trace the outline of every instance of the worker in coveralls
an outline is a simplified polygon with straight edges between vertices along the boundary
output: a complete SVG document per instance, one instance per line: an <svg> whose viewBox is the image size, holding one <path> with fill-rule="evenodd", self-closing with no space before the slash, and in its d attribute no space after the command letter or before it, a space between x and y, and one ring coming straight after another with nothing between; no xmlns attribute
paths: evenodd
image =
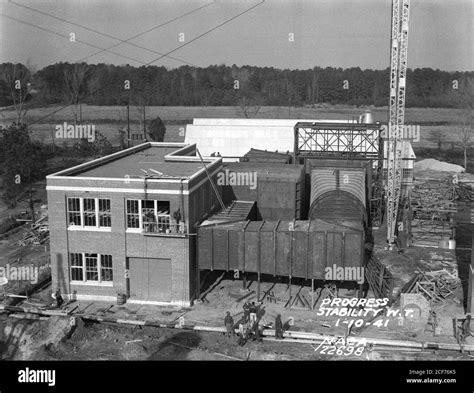
<svg viewBox="0 0 474 393"><path fill-rule="evenodd" d="M246 301L243 306L244 316L245 319L248 319L250 314L250 303L247 301Z"/></svg>
<svg viewBox="0 0 474 393"><path fill-rule="evenodd" d="M57 307L58 308L60 308L62 305L64 301L61 294L60 288L57 288L56 293L55 291L52 295L53 299L55 299Z"/></svg>
<svg viewBox="0 0 474 393"><path fill-rule="evenodd" d="M254 326L253 325L257 320L257 308L255 304L255 302L251 302L253 303L250 306L250 326Z"/></svg>
<svg viewBox="0 0 474 393"><path fill-rule="evenodd" d="M224 323L226 328L226 333L227 337L231 337L229 336L234 335L234 331L233 328L234 322L232 316L231 316L229 311L227 311L224 319Z"/></svg>
<svg viewBox="0 0 474 393"><path fill-rule="evenodd" d="M462 325L461 341L464 342L465 342L466 338L472 335L470 326L471 316L472 315L468 314Z"/></svg>
<svg viewBox="0 0 474 393"><path fill-rule="evenodd" d="M244 318L240 320L239 325L239 338L238 343L240 346L244 346L247 341L248 337L247 335L248 333L248 319Z"/></svg>
<svg viewBox="0 0 474 393"><path fill-rule="evenodd" d="M281 314L278 314L275 320L275 337L278 339L283 339L283 324L281 318Z"/></svg>
<svg viewBox="0 0 474 393"><path fill-rule="evenodd" d="M262 337L261 339L260 331L259 320L256 320L253 325L252 328L253 337L253 341L258 341L259 343L263 342Z"/></svg>

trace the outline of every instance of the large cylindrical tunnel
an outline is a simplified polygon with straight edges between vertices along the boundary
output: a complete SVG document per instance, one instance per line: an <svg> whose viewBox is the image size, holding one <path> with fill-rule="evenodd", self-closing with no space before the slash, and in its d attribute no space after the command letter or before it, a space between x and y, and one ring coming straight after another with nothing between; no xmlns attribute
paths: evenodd
<svg viewBox="0 0 474 393"><path fill-rule="evenodd" d="M367 221L366 196L366 170L359 168L336 168L320 167L311 169L311 189L309 219L320 219L332 222L342 223L354 221L365 225Z"/></svg>

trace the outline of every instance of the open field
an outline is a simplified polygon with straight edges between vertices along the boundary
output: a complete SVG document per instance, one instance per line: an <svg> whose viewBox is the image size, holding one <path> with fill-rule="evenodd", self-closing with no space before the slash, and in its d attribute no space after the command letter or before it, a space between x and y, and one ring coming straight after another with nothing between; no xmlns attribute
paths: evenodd
<svg viewBox="0 0 474 393"><path fill-rule="evenodd" d="M260 109L256 117L267 118L316 118L325 119L356 118L367 109L352 106L319 104L314 107L289 107L267 106ZM197 117L227 117L232 118L243 117L243 110L237 106L209 106L177 107L167 106L163 107L155 106L146 107L146 116L149 120L159 115L165 121L185 121ZM462 111L458 109L442 108L406 108L406 122L418 124L423 123L458 123ZM39 120L43 117L42 123L56 123L73 119L71 107L52 106L32 109L27 113L27 122ZM116 106L94 106L82 105L82 112L83 120L95 120L108 119L112 121L126 121L126 107ZM370 107L376 121L386 121L388 116L388 107ZM2 121L13 121L15 117L13 108L3 109ZM138 109L131 107L130 112L131 119L138 117Z"/></svg>
<svg viewBox="0 0 474 393"><path fill-rule="evenodd" d="M458 109L436 108L407 108L405 123L412 125L421 125L421 140L413 144L414 148L421 147L436 148L439 134L444 149L450 149L457 140L456 132L460 129L463 112ZM166 125L167 129L165 141L172 142L179 142L184 140L184 135L178 131L194 118L201 117L240 118L244 117L242 109L237 107L157 107L146 107L146 117L148 121L158 116L162 118ZM337 119L356 119L366 109L349 106L337 105L333 106L321 104L315 107L262 107L256 117L261 118ZM96 130L103 134L114 145L119 144L118 127L126 128L127 123L126 108L115 106L92 106L82 105L82 122L95 124ZM71 108L51 107L30 109L25 119L27 123L38 122L31 125L30 129L35 139L48 144L53 142L55 126L64 122L71 122L73 118ZM139 133L140 127L140 114L138 108L130 108L131 134ZM371 108L375 121L386 122L388 115L388 107ZM15 120L15 112L11 109L4 109L0 114L0 124L6 125ZM59 144L75 142L73 140L61 140Z"/></svg>

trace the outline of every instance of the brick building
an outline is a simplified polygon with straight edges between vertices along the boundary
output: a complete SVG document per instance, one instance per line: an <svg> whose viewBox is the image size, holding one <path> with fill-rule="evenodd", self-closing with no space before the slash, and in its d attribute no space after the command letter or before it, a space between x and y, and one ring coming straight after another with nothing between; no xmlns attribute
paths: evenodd
<svg viewBox="0 0 474 393"><path fill-rule="evenodd" d="M67 297L88 300L116 300L118 294L126 294L130 303L189 305L196 293L195 238L195 226L217 208L218 202L200 158L196 154L196 145L148 142L47 176L51 256L53 288L59 287ZM206 167L215 184L216 177L222 166L221 157L203 157Z"/></svg>

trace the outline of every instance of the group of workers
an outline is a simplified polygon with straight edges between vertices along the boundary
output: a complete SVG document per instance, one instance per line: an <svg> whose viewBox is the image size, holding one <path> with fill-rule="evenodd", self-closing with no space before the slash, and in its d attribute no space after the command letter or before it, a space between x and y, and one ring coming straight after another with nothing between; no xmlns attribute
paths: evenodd
<svg viewBox="0 0 474 393"><path fill-rule="evenodd" d="M238 334L239 338L238 342L242 347L251 338L255 341L262 342L261 334L264 328L272 327L263 317L265 313L264 307L260 304L251 303L247 301L243 306L243 316L236 324L229 311L227 311L224 321L227 337L235 336L235 329L238 329ZM275 318L275 337L278 339L283 339L283 333L284 329L280 313Z"/></svg>

